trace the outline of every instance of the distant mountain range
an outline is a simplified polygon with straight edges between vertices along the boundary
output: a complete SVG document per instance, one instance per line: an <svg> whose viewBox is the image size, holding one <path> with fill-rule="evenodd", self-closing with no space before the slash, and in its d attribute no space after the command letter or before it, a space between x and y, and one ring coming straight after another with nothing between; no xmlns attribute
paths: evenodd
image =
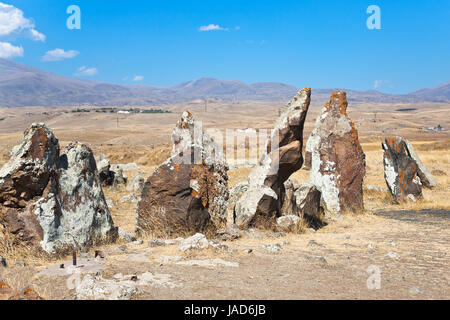
<svg viewBox="0 0 450 320"><path fill-rule="evenodd" d="M74 106L86 104L101 106L152 105L189 101L207 98L213 98L227 100L287 101L294 96L298 89L293 86L281 83L271 82L264 82L248 84L235 80L231 81L207 78L200 79L168 87L160 87L144 85L119 85L65 77L9 60L0 58L0 107L49 106ZM342 89L346 91L350 102L398 103L417 102L450 102L450 81L431 89L422 89L406 95L394 95L382 93L376 90L362 91ZM316 101L326 101L331 91L337 89L313 89L313 96Z"/></svg>

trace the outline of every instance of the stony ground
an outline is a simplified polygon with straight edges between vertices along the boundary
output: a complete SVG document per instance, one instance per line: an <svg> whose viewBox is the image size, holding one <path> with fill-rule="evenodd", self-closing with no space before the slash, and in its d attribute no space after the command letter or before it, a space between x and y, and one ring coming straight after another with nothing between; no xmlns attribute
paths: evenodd
<svg viewBox="0 0 450 320"><path fill-rule="evenodd" d="M81 280L90 275L111 286L137 286L140 291L132 299L449 299L450 242L448 238L450 227L450 183L448 173L450 169L450 142L448 114L449 105L425 105L410 113L392 111L405 106L389 105L349 105L350 115L357 124L367 162L365 185L379 188L374 191L365 190L364 201L367 212L358 216L328 217L328 226L316 232L283 235L257 231L244 233L241 239L219 243L228 247L179 252L178 244L156 247L149 247L150 238L139 244L118 244L94 249L78 261ZM88 144L97 155L105 153L112 163L137 163L140 169L125 172L129 179L139 172L146 179L170 154L170 133L185 106L173 106L174 114L125 116L116 127L116 115L57 113L44 113L38 109L22 110L0 109L0 116L8 119L0 124L0 167L8 160L11 148L22 140L22 132L31 122L44 121L54 129L63 146L75 139ZM390 197L384 189L381 143L383 136L397 133L412 141L422 160L439 182L435 190L424 190L424 200L409 204L393 205ZM0 300L2 296L2 280L15 291L31 285L44 299L73 299L77 297L76 290L70 289L77 279L70 270L70 257L49 261L41 258L0 252L7 260L8 268L0 267ZM203 114L200 107L186 106L204 121L205 127L234 128L270 128L278 114L279 106L254 104L212 107L213 112ZM136 203L121 202L121 198L131 193L124 186L117 188L104 188L105 196L115 204L110 210L116 224L130 232L134 231ZM230 187L247 179L250 169L242 168L229 171ZM308 116L305 132L306 138L322 105L315 105ZM368 286L376 275L367 271L380 271L380 288L372 290ZM427 132L419 128L438 124L444 125L445 132ZM300 170L292 176L299 182L308 180L309 171ZM96 249L104 251L104 259L93 257ZM270 251L262 246L277 250L276 243L282 250ZM58 267L64 262L65 269Z"/></svg>
<svg viewBox="0 0 450 320"><path fill-rule="evenodd" d="M338 216L328 217L329 225L316 232L310 231L301 235L269 233L255 230L245 233L241 239L220 243L227 247L201 249L184 252L178 251L178 245L151 247L147 241L119 246L115 245L104 249L105 258L94 258L92 251L79 261L82 280L89 272L113 283L134 283L142 291L132 299L448 299L450 295L450 278L448 274L450 263L450 244L447 239L450 225L450 211L409 211L395 210L357 216ZM58 266L64 262L66 267L70 265L69 261L56 261L48 266L19 266L10 261L10 267L1 269L3 280L17 287L30 285L46 299L76 299L76 290L70 290L66 284L74 281L72 276ZM380 289L370 285L368 267L380 271ZM135 275L138 281L128 281ZM277 243L281 250L275 251Z"/></svg>

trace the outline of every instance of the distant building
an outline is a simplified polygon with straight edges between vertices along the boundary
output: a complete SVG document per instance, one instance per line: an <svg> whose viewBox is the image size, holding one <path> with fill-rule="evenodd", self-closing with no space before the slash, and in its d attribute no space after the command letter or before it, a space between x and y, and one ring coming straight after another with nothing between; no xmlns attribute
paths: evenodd
<svg viewBox="0 0 450 320"><path fill-rule="evenodd" d="M439 124L435 127L428 127L427 130L428 131L440 132L444 130L443 129L441 125Z"/></svg>

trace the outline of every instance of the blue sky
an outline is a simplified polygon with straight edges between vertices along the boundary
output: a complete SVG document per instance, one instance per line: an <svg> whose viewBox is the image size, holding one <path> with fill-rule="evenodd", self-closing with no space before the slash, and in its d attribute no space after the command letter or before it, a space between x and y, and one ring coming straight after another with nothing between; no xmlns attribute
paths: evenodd
<svg viewBox="0 0 450 320"><path fill-rule="evenodd" d="M450 80L450 0L416 1L377 0L367 1L346 0L264 1L170 1L135 0L123 1L89 0L0 0L4 3L22 11L29 24L19 30L1 33L1 26L4 21L0 21L0 43L7 49L20 48L10 59L63 75L123 84L171 85L203 77L209 77L247 82L274 81L287 83L300 87L326 88L373 89L391 93L405 93L424 87L431 87ZM78 5L81 10L81 30L69 30L66 26L67 15L66 8L70 5ZM369 30L365 23L369 16L366 12L368 5L378 5L381 10L381 30ZM211 25L220 30L200 31L201 27Z"/></svg>

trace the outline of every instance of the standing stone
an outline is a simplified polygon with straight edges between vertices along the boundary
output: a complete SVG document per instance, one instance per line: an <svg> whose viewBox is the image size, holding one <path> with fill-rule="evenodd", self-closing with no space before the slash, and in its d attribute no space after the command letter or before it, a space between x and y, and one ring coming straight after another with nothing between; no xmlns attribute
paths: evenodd
<svg viewBox="0 0 450 320"><path fill-rule="evenodd" d="M418 171L417 173L419 177L423 187L430 188L430 189L434 188L438 185L437 184L434 177L433 176L422 162L416 152L413 146L408 140L404 139L403 140L405 141L408 154L414 160L418 166Z"/></svg>
<svg viewBox="0 0 450 320"><path fill-rule="evenodd" d="M331 100L325 104L321 114L316 121L315 126L307 143L307 157L310 161L309 166L311 167L310 180L322 194L325 205L330 212L336 213L363 209L363 179L365 175L365 155L358 140L358 133L353 123L347 114L347 101L345 92L336 91L331 94Z"/></svg>
<svg viewBox="0 0 450 320"><path fill-rule="evenodd" d="M114 174L115 173L110 170L111 167L109 159L104 158L103 159L97 162L98 173L101 183L106 186L110 186L113 184L114 180Z"/></svg>
<svg viewBox="0 0 450 320"><path fill-rule="evenodd" d="M22 143L13 149L11 160L0 170L0 222L2 228L13 241L14 245L24 243L33 246L39 246L50 254L76 246L82 248L87 247L93 243L105 241L114 238L117 231L114 226L103 195L94 158L91 150L85 146L74 142L68 146L60 158L58 141L51 131L43 124L33 124L31 128L26 131Z"/></svg>
<svg viewBox="0 0 450 320"><path fill-rule="evenodd" d="M323 221L323 215L324 211L321 205L321 192L312 184L308 182L303 182L294 192L294 198L296 202L297 215L303 218L309 227L316 229L322 228L325 224Z"/></svg>
<svg viewBox="0 0 450 320"><path fill-rule="evenodd" d="M208 228L219 229L226 224L227 216L228 186L227 163L222 149L217 144L201 127L201 123L194 120L190 112L186 110L172 133L173 149L170 158L159 167L155 171L146 181L137 210L137 233L149 231L154 232L169 232L174 233L186 231L199 232Z"/></svg>
<svg viewBox="0 0 450 320"><path fill-rule="evenodd" d="M285 192L282 206L281 211L281 215L284 216L292 215L296 215L297 213L295 194L294 195L295 189L294 184L289 178L284 184Z"/></svg>
<svg viewBox="0 0 450 320"><path fill-rule="evenodd" d="M415 198L422 198L422 184L419 177L419 167L415 160L409 156L406 142L400 137L388 137L382 145L384 158L384 173L386 183L391 193L396 201L407 199L411 194L415 200Z"/></svg>
<svg viewBox="0 0 450 320"><path fill-rule="evenodd" d="M128 184L126 190L130 192L136 192L140 194L142 191L144 187L145 183L145 180L139 173L134 176L134 177Z"/></svg>
<svg viewBox="0 0 450 320"><path fill-rule="evenodd" d="M297 93L293 100L289 103L287 108L276 122L271 136L266 143L266 147L259 163L252 171L249 177L249 188L237 202L235 209L236 218L235 223L241 228L246 228L252 225L260 224L265 225L276 224L275 218L281 216L281 210L285 193L284 183L293 173L300 169L303 163L302 151L303 141L303 128L310 102L310 98L311 92L310 88L305 88Z"/></svg>
<svg viewBox="0 0 450 320"><path fill-rule="evenodd" d="M21 144L13 148L10 160L0 170L0 224L3 230L15 245L21 244L38 245L43 238L44 232L37 217L32 211L33 203L43 197L48 197L49 190L56 188L57 184L58 166L60 149L58 140L51 131L43 124L33 124L25 133Z"/></svg>
<svg viewBox="0 0 450 320"><path fill-rule="evenodd" d="M49 205L54 202L41 203L38 201L39 206L34 210L46 232L41 244L46 251L52 252L65 245L72 245L75 241L77 246L83 248L98 243L113 240L117 237L117 232L107 205L99 178L92 150L85 145L78 142L72 142L65 148L61 157L58 183L59 187L56 196L56 214L54 218L50 217Z"/></svg>

